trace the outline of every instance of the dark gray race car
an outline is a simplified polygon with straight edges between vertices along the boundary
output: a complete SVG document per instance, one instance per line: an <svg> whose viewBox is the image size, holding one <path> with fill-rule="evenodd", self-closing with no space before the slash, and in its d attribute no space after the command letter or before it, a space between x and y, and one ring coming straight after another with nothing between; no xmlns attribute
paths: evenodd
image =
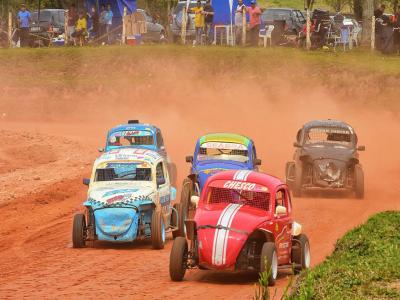
<svg viewBox="0 0 400 300"><path fill-rule="evenodd" d="M353 128L345 122L333 120L320 120L306 123L298 132L294 146L296 149L294 155L294 161L286 163L286 181L293 192L294 196L300 197L304 190L317 188L322 189L353 190L357 198L363 198L364 194L364 175L362 167L359 161L359 155L358 151L364 151L366 146L357 146L358 140L357 136Z"/></svg>

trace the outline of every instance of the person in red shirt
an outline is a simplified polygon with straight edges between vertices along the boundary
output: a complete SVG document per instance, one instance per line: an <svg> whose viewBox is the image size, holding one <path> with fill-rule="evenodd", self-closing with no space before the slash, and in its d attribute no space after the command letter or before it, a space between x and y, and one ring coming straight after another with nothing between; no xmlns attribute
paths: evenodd
<svg viewBox="0 0 400 300"><path fill-rule="evenodd" d="M261 10L257 5L256 7L256 2L257 1L253 0L251 2L251 6L246 8L248 13L249 13L250 21L249 19L250 31L250 36L251 44L252 46L256 46L258 45L259 33L261 21L261 14L262 14Z"/></svg>

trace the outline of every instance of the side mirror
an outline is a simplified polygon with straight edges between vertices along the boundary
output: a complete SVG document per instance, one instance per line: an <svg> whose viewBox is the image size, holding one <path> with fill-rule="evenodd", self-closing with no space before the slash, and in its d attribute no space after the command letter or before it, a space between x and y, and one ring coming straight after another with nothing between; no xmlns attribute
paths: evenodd
<svg viewBox="0 0 400 300"><path fill-rule="evenodd" d="M156 182L157 180L157 186L159 186L165 184L166 182L165 178L164 177L162 178L157 178Z"/></svg>
<svg viewBox="0 0 400 300"><path fill-rule="evenodd" d="M193 162L193 156L186 156L186 162L191 163Z"/></svg>
<svg viewBox="0 0 400 300"><path fill-rule="evenodd" d="M261 165L261 161L262 163L261 159L254 159L254 165L257 166Z"/></svg>
<svg viewBox="0 0 400 300"><path fill-rule="evenodd" d="M98 148L98 152L102 153L103 151L104 153L104 148Z"/></svg>
<svg viewBox="0 0 400 300"><path fill-rule="evenodd" d="M86 178L83 179L83 184L89 186L90 182L90 179Z"/></svg>
<svg viewBox="0 0 400 300"><path fill-rule="evenodd" d="M294 141L293 146L297 148L301 148L301 145L297 142L295 142Z"/></svg>
<svg viewBox="0 0 400 300"><path fill-rule="evenodd" d="M357 150L360 151L365 151L365 146L363 145L361 145L357 147Z"/></svg>
<svg viewBox="0 0 400 300"><path fill-rule="evenodd" d="M195 195L191 196L191 204L193 204L196 208L200 199L200 197Z"/></svg>
<svg viewBox="0 0 400 300"><path fill-rule="evenodd" d="M286 215L287 214L287 210L286 207L278 205L276 208L275 214L278 216Z"/></svg>

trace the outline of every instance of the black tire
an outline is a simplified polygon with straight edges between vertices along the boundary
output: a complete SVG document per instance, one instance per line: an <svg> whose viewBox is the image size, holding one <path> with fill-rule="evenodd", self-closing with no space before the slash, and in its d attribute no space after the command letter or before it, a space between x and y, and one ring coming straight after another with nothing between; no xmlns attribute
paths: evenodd
<svg viewBox="0 0 400 300"><path fill-rule="evenodd" d="M180 203L173 205L178 212L177 220L176 218L175 220L176 216L174 216L174 221L173 225L178 227L178 230L173 231L172 234L174 239L178 237L185 237L186 233L185 230L185 226L184 222L186 218L186 211L185 207L181 206Z"/></svg>
<svg viewBox="0 0 400 300"><path fill-rule="evenodd" d="M165 228L164 223L161 212L159 211L153 211L151 223L151 237L152 245L153 249L162 249L164 248L165 240Z"/></svg>
<svg viewBox="0 0 400 300"><path fill-rule="evenodd" d="M303 234L301 234L292 238L292 246L291 259L292 263L296 264L295 268L294 266L294 271L296 274L302 271L302 270L310 268L311 255L310 250L310 246L309 241L307 236Z"/></svg>
<svg viewBox="0 0 400 300"><path fill-rule="evenodd" d="M191 197L194 193L194 188L192 180L188 178L185 178L182 185L180 204L185 211L185 218L192 217L189 211L195 209L191 204Z"/></svg>
<svg viewBox="0 0 400 300"><path fill-rule="evenodd" d="M293 185L293 196L296 197L301 197L302 193L302 189L303 173L303 169L301 164L296 164L295 167L295 177Z"/></svg>
<svg viewBox="0 0 400 300"><path fill-rule="evenodd" d="M261 253L260 262L260 272L265 272L265 271L269 272L268 282L269 286L273 286L274 285L277 278L278 270L278 263L276 247L274 242L265 242L263 245Z"/></svg>
<svg viewBox="0 0 400 300"><path fill-rule="evenodd" d="M360 164L356 164L354 170L355 188L355 194L356 198L361 199L365 198L364 197L364 173L362 168Z"/></svg>
<svg viewBox="0 0 400 300"><path fill-rule="evenodd" d="M169 269L170 277L172 281L182 281L184 277L186 270L186 265L188 254L188 245L185 237L178 237L174 240L170 255L170 260Z"/></svg>
<svg viewBox="0 0 400 300"><path fill-rule="evenodd" d="M73 248L81 248L85 247L86 237L86 223L84 214L76 214L74 217L73 221L72 240L73 244Z"/></svg>

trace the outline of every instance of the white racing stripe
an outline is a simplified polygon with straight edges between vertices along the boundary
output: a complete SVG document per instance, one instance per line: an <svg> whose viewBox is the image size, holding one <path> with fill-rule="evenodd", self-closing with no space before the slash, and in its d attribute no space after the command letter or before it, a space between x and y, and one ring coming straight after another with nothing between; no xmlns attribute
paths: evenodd
<svg viewBox="0 0 400 300"><path fill-rule="evenodd" d="M213 248L212 259L212 264L217 266L225 264L226 260L226 252L229 234L229 230L223 229L216 229L215 231ZM238 211L242 206L238 204L229 204L222 212L220 216L218 221L217 226L220 225L224 227L230 227L235 216Z"/></svg>
<svg viewBox="0 0 400 300"><path fill-rule="evenodd" d="M248 176L250 175L251 171L249 170L239 170L241 171L238 171L234 174L233 179L233 180L237 180L246 181Z"/></svg>

